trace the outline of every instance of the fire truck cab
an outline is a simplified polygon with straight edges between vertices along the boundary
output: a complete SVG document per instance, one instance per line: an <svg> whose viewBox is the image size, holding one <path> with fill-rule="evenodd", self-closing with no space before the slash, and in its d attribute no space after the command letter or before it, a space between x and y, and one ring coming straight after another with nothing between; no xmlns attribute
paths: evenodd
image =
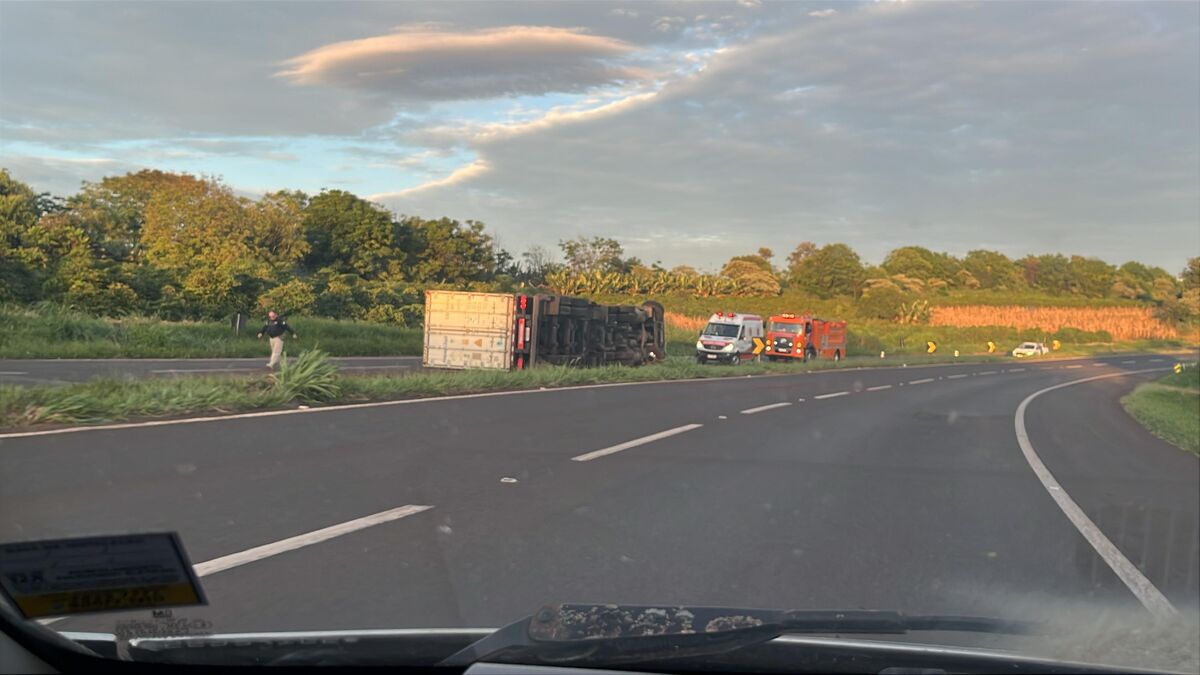
<svg viewBox="0 0 1200 675"><path fill-rule="evenodd" d="M830 359L839 361L845 356L846 344L846 321L829 321L809 316L787 313L770 316L766 329L766 347L764 352L769 360L798 359L805 361L815 358Z"/></svg>
<svg viewBox="0 0 1200 675"><path fill-rule="evenodd" d="M754 337L762 338L764 334L764 321L759 315L719 312L712 315L696 343L697 362L701 364L708 363L727 363L735 365L754 357Z"/></svg>

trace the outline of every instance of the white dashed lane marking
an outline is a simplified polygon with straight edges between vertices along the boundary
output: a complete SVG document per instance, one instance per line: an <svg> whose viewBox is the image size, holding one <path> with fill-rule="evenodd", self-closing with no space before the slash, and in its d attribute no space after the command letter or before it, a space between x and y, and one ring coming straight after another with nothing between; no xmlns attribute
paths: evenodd
<svg viewBox="0 0 1200 675"><path fill-rule="evenodd" d="M959 374L946 376L946 379L957 379L964 378L968 377L969 374Z"/></svg>
<svg viewBox="0 0 1200 675"><path fill-rule="evenodd" d="M870 387L866 388L866 391L877 391L889 389L894 385L882 385Z"/></svg>
<svg viewBox="0 0 1200 675"><path fill-rule="evenodd" d="M572 461L585 462L636 447L702 427L702 424L689 424L660 432L606 448L583 454L572 458Z"/></svg>
<svg viewBox="0 0 1200 675"><path fill-rule="evenodd" d="M847 391L842 391L838 392L830 393L818 395L813 397L815 399L825 399L843 396L847 395L851 392Z"/></svg>
<svg viewBox="0 0 1200 675"><path fill-rule="evenodd" d="M931 382L935 380L932 378L926 378L924 379L920 379L907 382L910 385L921 384Z"/></svg>
<svg viewBox="0 0 1200 675"><path fill-rule="evenodd" d="M745 415L749 415L773 409L792 405L792 402L779 402L781 403L770 404L752 408L741 410L740 413Z"/></svg>

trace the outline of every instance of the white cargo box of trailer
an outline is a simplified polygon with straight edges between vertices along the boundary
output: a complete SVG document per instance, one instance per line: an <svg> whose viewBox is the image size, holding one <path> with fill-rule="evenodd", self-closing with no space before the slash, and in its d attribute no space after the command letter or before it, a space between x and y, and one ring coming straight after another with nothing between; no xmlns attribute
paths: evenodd
<svg viewBox="0 0 1200 675"><path fill-rule="evenodd" d="M423 361L425 367L460 369L508 369L512 368L515 297L511 294L483 293L437 290L426 290Z"/></svg>

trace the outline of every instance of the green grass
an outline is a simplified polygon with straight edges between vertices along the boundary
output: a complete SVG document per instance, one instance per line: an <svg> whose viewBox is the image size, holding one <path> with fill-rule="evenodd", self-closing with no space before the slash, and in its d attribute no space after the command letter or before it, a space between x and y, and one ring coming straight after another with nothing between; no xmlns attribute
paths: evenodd
<svg viewBox="0 0 1200 675"><path fill-rule="evenodd" d="M20 428L48 424L85 424L191 415L225 414L242 411L281 408L303 404L313 405L421 398L438 396L599 384L798 373L814 370L925 365L956 362L1012 362L1010 357L969 354L957 359L950 354L910 355L899 357L851 357L836 364L830 361L775 363L747 363L739 366L701 365L691 358L670 358L664 362L637 368L614 366L589 369L545 366L523 371L418 371L401 375L342 375L315 349L287 362L277 373L260 376L190 377L130 379L103 378L77 384L38 387L0 386L0 428Z"/></svg>
<svg viewBox="0 0 1200 675"><path fill-rule="evenodd" d="M263 341L254 339L259 324L253 324L238 337L227 324L220 322L170 322L140 317L104 319L50 306L33 308L1 305L0 313L0 358L152 358L255 357L265 355L267 348ZM411 355L421 353L422 334L420 330L372 323L290 316L289 321L301 337L300 345L319 348L335 356Z"/></svg>
<svg viewBox="0 0 1200 675"><path fill-rule="evenodd" d="M1142 384L1121 400L1126 410L1153 434L1189 452L1200 455L1200 368L1192 366L1177 374L1172 374L1151 383Z"/></svg>
<svg viewBox="0 0 1200 675"><path fill-rule="evenodd" d="M188 415L223 414L251 410L278 408L299 404L346 403L594 384L793 373L823 369L881 365L879 358L852 358L837 364L827 361L805 363L749 363L739 366L701 365L689 358L671 358L664 362L637 368L614 366L588 369L548 366L522 371L420 371L402 375L341 376L322 354L305 352L274 374L252 376L192 377L131 379L125 378L103 378L62 386L0 386L0 428L20 428L44 424L84 424ZM883 365L953 362L953 357L935 356L904 360L887 360Z"/></svg>

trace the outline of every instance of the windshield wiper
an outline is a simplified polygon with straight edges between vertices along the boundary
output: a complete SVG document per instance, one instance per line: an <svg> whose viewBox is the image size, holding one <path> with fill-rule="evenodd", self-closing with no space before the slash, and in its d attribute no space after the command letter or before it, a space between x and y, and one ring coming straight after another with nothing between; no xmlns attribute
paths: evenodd
<svg viewBox="0 0 1200 675"><path fill-rule="evenodd" d="M772 610L705 607L577 604L547 605L532 615L500 629L443 660L439 665L462 667L481 660L521 663L567 663L585 660L598 663L624 663L717 654L768 641L785 634L903 634L909 631L957 631L1020 634L1036 633L1036 623L950 615L907 615L893 611L867 610Z"/></svg>

